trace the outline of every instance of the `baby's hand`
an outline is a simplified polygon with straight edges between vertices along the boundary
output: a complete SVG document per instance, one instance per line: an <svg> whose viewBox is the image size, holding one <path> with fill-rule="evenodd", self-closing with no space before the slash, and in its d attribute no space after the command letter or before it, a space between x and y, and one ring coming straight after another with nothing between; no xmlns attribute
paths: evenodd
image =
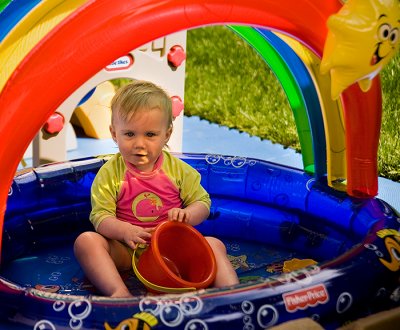
<svg viewBox="0 0 400 330"><path fill-rule="evenodd" d="M168 220L173 221L189 223L191 217L191 213L188 210L179 208L173 208L168 211Z"/></svg>
<svg viewBox="0 0 400 330"><path fill-rule="evenodd" d="M128 230L124 233L124 238L123 236L124 241L127 245L133 249L134 249L138 246L136 245L143 243L143 244L147 244L151 237L151 232L154 231L154 228L143 228L139 226L134 225L130 225Z"/></svg>

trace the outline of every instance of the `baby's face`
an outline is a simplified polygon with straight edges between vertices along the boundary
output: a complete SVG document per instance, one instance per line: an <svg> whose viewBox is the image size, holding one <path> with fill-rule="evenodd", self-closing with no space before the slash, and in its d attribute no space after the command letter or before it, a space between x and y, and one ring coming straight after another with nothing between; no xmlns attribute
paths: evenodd
<svg viewBox="0 0 400 330"><path fill-rule="evenodd" d="M167 144L172 132L172 127L168 127L168 118L164 111L158 108L137 110L133 116L127 120L123 120L118 114L113 118L113 122L110 128L111 133L114 140L117 144L120 152L124 159L136 167L139 171L148 172L152 171L155 163L160 155L164 146Z"/></svg>

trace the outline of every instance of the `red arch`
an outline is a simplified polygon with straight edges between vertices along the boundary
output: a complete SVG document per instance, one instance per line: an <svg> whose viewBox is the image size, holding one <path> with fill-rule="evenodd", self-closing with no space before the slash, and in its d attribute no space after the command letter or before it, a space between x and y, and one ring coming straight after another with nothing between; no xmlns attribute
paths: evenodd
<svg viewBox="0 0 400 330"><path fill-rule="evenodd" d="M115 0L93 0L80 8L56 27L32 50L20 64L7 82L0 96L0 107L1 111L0 132L3 140L0 146L0 175L1 179L0 196L0 229L2 227L8 190L19 162L26 148L45 121L62 102L83 83L115 59L144 44L157 38L177 31L210 24L228 23L267 27L293 36L313 50L317 55L321 56L327 32L326 21L329 16L339 10L341 5L339 0L325 0L322 5L320 0L289 0L282 2L274 0L211 0L206 2L202 0L143 0L137 1ZM357 105L360 99L364 100L362 106L369 108L376 103L374 98L377 91L361 95L361 91L357 89L347 96Z"/></svg>

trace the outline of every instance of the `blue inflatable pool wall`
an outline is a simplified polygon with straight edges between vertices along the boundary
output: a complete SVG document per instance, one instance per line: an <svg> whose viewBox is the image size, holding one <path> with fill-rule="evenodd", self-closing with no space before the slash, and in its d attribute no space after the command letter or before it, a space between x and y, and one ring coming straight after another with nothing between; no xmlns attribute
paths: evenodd
<svg viewBox="0 0 400 330"><path fill-rule="evenodd" d="M114 327L136 313L150 313L158 319L157 328L168 327L184 328L197 320L211 330L226 325L230 328L243 327L244 319L258 329L301 317L311 317L326 327L335 327L350 320L399 305L399 266L400 241L398 233L400 219L391 207L379 199L356 199L328 187L323 178L319 181L301 170L252 159L231 156L196 154L177 155L201 172L203 186L208 190L212 199L210 218L198 227L202 233L233 241L238 240L256 244L260 247L269 246L272 250L295 251L304 257L314 259L317 264L290 272L244 281L237 288L209 289L193 293L185 300L190 306L197 305L196 312L188 313L179 297L157 296L151 299L145 296L120 302L105 297L64 295L44 292L20 283L14 283L12 278L0 277L0 318L31 324L43 319L55 325L68 325L71 320L70 314L61 316L56 307L60 304L67 306L88 306L81 320L81 328L102 328L105 323ZM82 231L92 229L88 216L90 209L90 186L97 172L108 157L100 157L53 164L18 173L10 190L4 226L2 264L5 270L10 263L19 262L36 251L50 250L63 244L71 249L74 238ZM160 306L171 304L171 299L178 302L180 316L163 315ZM251 313L243 305L250 306Z"/></svg>

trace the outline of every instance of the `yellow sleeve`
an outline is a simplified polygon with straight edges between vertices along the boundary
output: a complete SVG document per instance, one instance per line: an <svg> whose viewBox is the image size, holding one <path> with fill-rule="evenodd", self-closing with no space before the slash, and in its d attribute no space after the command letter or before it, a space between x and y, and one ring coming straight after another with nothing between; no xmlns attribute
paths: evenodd
<svg viewBox="0 0 400 330"><path fill-rule="evenodd" d="M96 231L100 223L106 218L111 216L116 217L116 205L119 192L126 170L125 165L120 154L116 154L101 167L94 180L91 189L91 201L92 209L90 215L90 219Z"/></svg>
<svg viewBox="0 0 400 330"><path fill-rule="evenodd" d="M185 207L197 201L202 202L209 210L211 205L211 200L209 195L206 191L201 184L201 176L199 172L191 166L185 162L171 155L167 152L164 152L165 159L164 162L163 167L166 173L171 180L175 183L178 188L180 192L180 196L183 202L184 207Z"/></svg>

